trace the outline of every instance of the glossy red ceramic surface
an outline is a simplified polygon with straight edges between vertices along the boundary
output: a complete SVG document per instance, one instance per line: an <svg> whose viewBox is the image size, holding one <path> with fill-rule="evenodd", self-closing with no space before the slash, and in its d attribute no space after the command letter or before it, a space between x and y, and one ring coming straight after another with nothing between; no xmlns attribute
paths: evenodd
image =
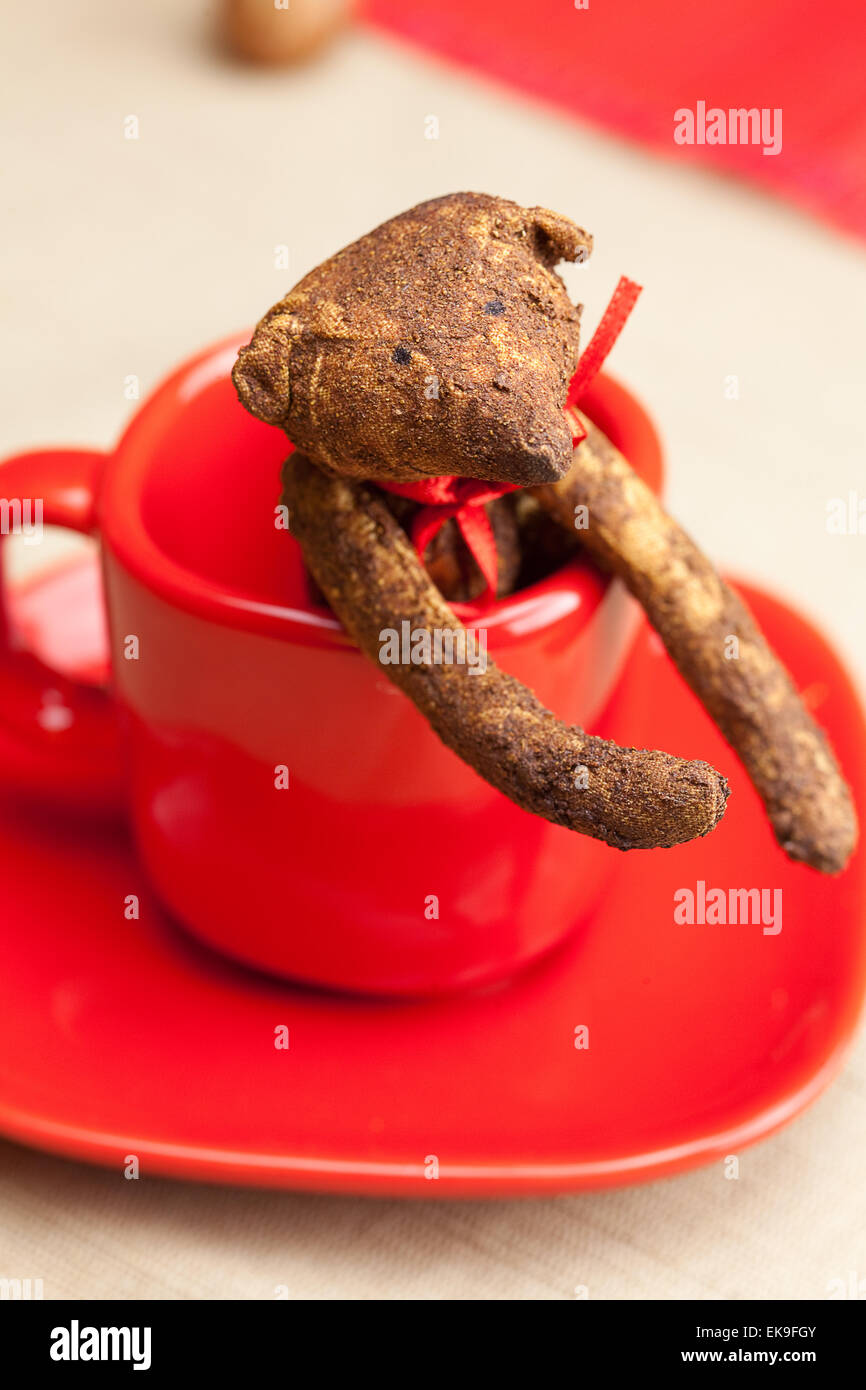
<svg viewBox="0 0 866 1390"><path fill-rule="evenodd" d="M45 498L45 519L101 536L111 644L113 704L98 690L59 681L25 654L10 655L0 676L0 750L7 754L0 777L26 797L84 809L122 808L133 820L141 858L165 905L198 936L236 958L288 977L352 991L413 995L456 990L510 973L557 944L601 893L613 862L601 846L522 812L446 749L414 708L349 641L331 613L311 601L298 546L275 522L286 439L242 410L229 379L240 337L210 349L177 371L143 404L111 458L71 450L20 456L1 470L6 494ZM463 608L467 621L488 631L488 652L567 722L590 724L600 715L621 669L635 625L625 593L576 561L543 581L489 608ZM659 443L644 411L621 386L598 377L584 404L654 488L661 484ZM40 710L49 689L65 725L44 727Z"/></svg>
<svg viewBox="0 0 866 1390"><path fill-rule="evenodd" d="M436 1003L364 1001L282 984L227 962L176 928L160 907L123 827L0 805L0 1130L21 1141L120 1169L133 1153L147 1174L427 1198L540 1193L639 1181L720 1159L781 1126L817 1094L842 1062L864 991L864 855L861 849L840 879L829 880L788 861L776 847L746 776L646 628L597 731L707 759L729 775L733 789L726 818L715 835L678 849L621 855L603 848L613 870L605 895L562 946L512 980ZM756 614L830 734L856 792L862 820L866 809L866 744L862 711L838 660L822 638L786 607L748 590ZM783 930L766 936L760 926L676 925L672 895L700 880L711 886L782 890ZM27 631L43 645L71 620L58 580L27 598ZM390 849L399 856L404 843L398 821ZM573 1046L580 1027L588 1028L588 1049ZM288 1029L288 1050L273 1046L280 1028ZM131 895L139 899L139 917L127 916Z"/></svg>

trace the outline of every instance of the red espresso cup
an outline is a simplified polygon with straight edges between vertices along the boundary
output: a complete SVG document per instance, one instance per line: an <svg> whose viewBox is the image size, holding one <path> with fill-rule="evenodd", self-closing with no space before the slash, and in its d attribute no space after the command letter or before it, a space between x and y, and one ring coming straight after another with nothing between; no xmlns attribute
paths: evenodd
<svg viewBox="0 0 866 1390"><path fill-rule="evenodd" d="M20 795L63 806L70 812L119 810L131 819L140 856L164 906L198 938L231 957L274 974L347 991L415 996L463 988L508 975L554 946L588 916L617 860L613 850L520 811L441 744L412 705L352 643L331 613L310 599L298 545L279 523L279 467L288 450L281 434L251 418L236 400L229 373L242 336L208 349L176 371L139 409L113 454L58 449L17 456L0 469L3 497L40 500L44 521L100 537L111 652L111 679L105 690L67 680L5 643L0 658L0 779ZM530 687L563 720L592 727L612 692L634 632L635 612L622 588L577 559L543 581L483 610L464 604L463 621L486 631L489 655ZM662 481L659 441L644 411L625 389L602 375L588 392L583 406L656 490ZM39 719L48 685L59 693L69 719Z"/></svg>

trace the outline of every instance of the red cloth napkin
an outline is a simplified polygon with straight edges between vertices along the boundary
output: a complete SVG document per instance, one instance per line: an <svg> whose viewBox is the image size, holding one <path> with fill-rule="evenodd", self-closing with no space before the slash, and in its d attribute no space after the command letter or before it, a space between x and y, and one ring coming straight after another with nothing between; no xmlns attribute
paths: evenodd
<svg viewBox="0 0 866 1390"><path fill-rule="evenodd" d="M578 9L572 0L364 0L368 19L427 47L645 143L679 160L696 160L745 176L866 237L866 3L854 0L727 0L723 5L704 5L691 0L588 0L589 9ZM674 112L681 108L695 109L700 100L709 108L782 108L782 152L765 156L759 144L678 145L673 142Z"/></svg>

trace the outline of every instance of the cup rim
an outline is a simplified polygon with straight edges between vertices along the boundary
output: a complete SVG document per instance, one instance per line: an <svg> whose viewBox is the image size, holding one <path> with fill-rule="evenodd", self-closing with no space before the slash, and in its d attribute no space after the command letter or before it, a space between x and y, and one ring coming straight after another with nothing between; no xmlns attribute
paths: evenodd
<svg viewBox="0 0 866 1390"><path fill-rule="evenodd" d="M333 614L310 603L307 607L272 604L238 592L183 566L159 545L145 525L140 502L155 437L193 397L229 373L238 349L251 337L249 332L233 334L201 350L162 379L138 407L109 458L98 501L99 531L104 545L134 578L173 606L222 625L317 645L343 647L356 645ZM578 632L588 625L612 581L580 554L555 572L500 600L451 605L464 624L496 631L496 640L514 640L569 617ZM655 427L643 406L626 387L605 373L598 374L580 407L599 424L657 495L661 492L664 471L661 446Z"/></svg>

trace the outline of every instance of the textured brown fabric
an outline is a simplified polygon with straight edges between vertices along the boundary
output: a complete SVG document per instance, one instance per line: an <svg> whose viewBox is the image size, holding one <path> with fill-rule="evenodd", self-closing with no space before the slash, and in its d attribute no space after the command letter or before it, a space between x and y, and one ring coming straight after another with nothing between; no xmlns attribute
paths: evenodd
<svg viewBox="0 0 866 1390"><path fill-rule="evenodd" d="M750 612L606 437L586 416L576 411L588 434L576 449L570 474L557 485L536 490L534 496L572 530L576 505L588 508L588 529L580 531L582 543L608 569L619 575L643 606L677 666L743 762L764 803L778 841L790 857L832 874L843 869L857 841L857 821L852 799L825 736L804 707L787 671L769 648Z"/></svg>
<svg viewBox="0 0 866 1390"><path fill-rule="evenodd" d="M525 810L624 850L673 845L710 832L723 815L728 788L723 778L705 762L681 760L662 752L624 748L559 722L528 689L488 660L486 672L470 674L465 664L387 665L382 669L412 699L441 740L486 779ZM425 572L409 540L381 498L372 489L354 481L327 475L301 455L293 454L283 472L284 494L304 557L334 611L372 661L379 661L382 631L408 621L413 629L460 631L460 624ZM583 787L580 768L587 769Z"/></svg>
<svg viewBox="0 0 866 1390"><path fill-rule="evenodd" d="M426 202L390 220L314 269L260 321L250 345L241 350L232 376L241 399L253 414L284 429L293 442L322 469L353 477L410 480L425 476L456 475L524 484L556 480L570 467L571 438L562 408L578 358L580 309L573 305L553 267L559 260L585 260L593 241L567 218L542 208L524 209L507 200L464 192Z"/></svg>

